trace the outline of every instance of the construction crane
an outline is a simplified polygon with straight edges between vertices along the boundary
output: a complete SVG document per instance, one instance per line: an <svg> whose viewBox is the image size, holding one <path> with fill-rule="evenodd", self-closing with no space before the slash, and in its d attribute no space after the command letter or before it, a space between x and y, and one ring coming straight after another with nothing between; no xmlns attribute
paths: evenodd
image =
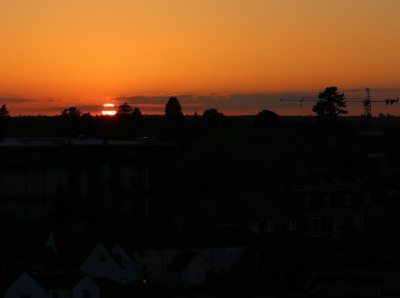
<svg viewBox="0 0 400 298"><path fill-rule="evenodd" d="M382 102L387 104L385 105L392 105L393 103L397 103L399 102L399 98L393 98L375 99L371 99L371 92L370 88L365 88L366 94L365 98L345 98L346 103L349 102L362 102L364 107L364 115L370 117L372 116L371 107L371 103L374 102ZM304 101L311 101L316 102L318 99L318 97L306 96L302 96L304 97L283 97L279 100L284 101L295 101L300 102L300 107Z"/></svg>

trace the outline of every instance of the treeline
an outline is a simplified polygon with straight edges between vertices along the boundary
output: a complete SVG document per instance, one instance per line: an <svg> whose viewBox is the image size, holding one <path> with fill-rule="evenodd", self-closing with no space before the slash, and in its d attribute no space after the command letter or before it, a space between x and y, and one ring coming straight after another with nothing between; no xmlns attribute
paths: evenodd
<svg viewBox="0 0 400 298"><path fill-rule="evenodd" d="M202 129L208 131L220 128L228 122L239 119L243 122L255 121L257 126L269 125L276 126L279 121L279 116L273 112L265 110L261 111L257 116L239 117L228 117L214 108L207 109L201 116L196 114L188 116L184 116L179 100L175 97L171 97L166 104L164 115L143 115L138 107L132 107L127 102L117 107L115 116L106 115L94 116L89 113L83 113L76 107L70 107L63 110L57 116L23 116L11 117L6 105L0 106L0 137L85 137L107 137L119 139L132 139L145 136L157 137L164 141L181 142L188 134L197 133Z"/></svg>
<svg viewBox="0 0 400 298"><path fill-rule="evenodd" d="M315 117L282 117L270 110L263 110L252 116L226 116L221 112L212 108L199 115L185 116L178 99L172 96L166 104L164 115L143 115L138 107L132 107L126 103L119 106L115 116L94 116L80 112L78 108L72 107L62 110L58 116L28 116L10 117L6 107L0 110L0 133L2 138L9 137L89 137L117 139L134 139L140 137L154 137L161 141L178 144L178 154L170 159L168 172L173 179L170 186L175 198L182 198L181 205L177 203L177 208L187 203L187 197L213 197L246 196L249 192L263 193L266 188L284 184L299 183L312 180L325 179L354 180L354 177L361 177L373 170L369 168L368 153L383 153L393 167L400 163L400 122L398 117L379 117L375 118L353 117L330 117L327 122ZM379 135L373 134L378 131Z"/></svg>

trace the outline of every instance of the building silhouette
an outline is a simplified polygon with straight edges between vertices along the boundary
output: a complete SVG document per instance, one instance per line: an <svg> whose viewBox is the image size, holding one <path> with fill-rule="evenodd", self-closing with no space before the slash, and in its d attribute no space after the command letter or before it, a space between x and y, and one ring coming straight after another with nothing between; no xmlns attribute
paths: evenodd
<svg viewBox="0 0 400 298"><path fill-rule="evenodd" d="M151 190L152 169L170 159L175 150L175 146L146 138L133 141L111 141L105 142L101 139L78 138L69 140L61 139L26 139L4 139L0 144L0 214L4 218L36 222L74 222L107 221L117 219L121 221L146 221L149 217L149 202Z"/></svg>

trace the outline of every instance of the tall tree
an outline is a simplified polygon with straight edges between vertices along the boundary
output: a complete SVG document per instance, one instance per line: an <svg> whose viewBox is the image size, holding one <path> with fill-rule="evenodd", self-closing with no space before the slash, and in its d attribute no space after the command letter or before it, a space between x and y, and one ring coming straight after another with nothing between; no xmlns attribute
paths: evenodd
<svg viewBox="0 0 400 298"><path fill-rule="evenodd" d="M70 107L68 108L63 110L61 113L62 116L79 117L82 115L81 111L76 107Z"/></svg>
<svg viewBox="0 0 400 298"><path fill-rule="evenodd" d="M182 112L181 106L178 99L175 97L170 97L166 105L165 110L165 115L167 120L180 121L184 119L184 116Z"/></svg>
<svg viewBox="0 0 400 298"><path fill-rule="evenodd" d="M6 117L10 117L9 112L7 109L5 104L3 104L0 108L0 117L2 118Z"/></svg>
<svg viewBox="0 0 400 298"><path fill-rule="evenodd" d="M269 128L278 126L280 121L279 117L276 113L269 110L263 110L257 113L254 119L254 124L255 128L263 129L267 129Z"/></svg>
<svg viewBox="0 0 400 298"><path fill-rule="evenodd" d="M139 108L137 107L136 106L133 110L132 114L134 119L137 120L143 120L143 117L141 112Z"/></svg>
<svg viewBox="0 0 400 298"><path fill-rule="evenodd" d="M312 111L316 113L318 120L325 122L334 122L338 120L339 116L347 113L349 111L345 110L346 105L345 98L344 94L340 94L337 90L337 87L331 86L333 87L327 87L324 91L319 93L318 100L316 104L313 107Z"/></svg>
<svg viewBox="0 0 400 298"><path fill-rule="evenodd" d="M118 109L117 114L120 115L132 114L133 112L133 110L131 106L126 102L124 103L118 107Z"/></svg>
<svg viewBox="0 0 400 298"><path fill-rule="evenodd" d="M215 108L211 108L206 110L205 110L202 115L202 121L206 124L212 126L216 126L220 124L225 118L225 116Z"/></svg>

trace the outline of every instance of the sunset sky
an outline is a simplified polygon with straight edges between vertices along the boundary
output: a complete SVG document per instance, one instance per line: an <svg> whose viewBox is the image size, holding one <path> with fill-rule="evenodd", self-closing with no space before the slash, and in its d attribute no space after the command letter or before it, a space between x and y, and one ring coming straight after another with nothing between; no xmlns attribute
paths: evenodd
<svg viewBox="0 0 400 298"><path fill-rule="evenodd" d="M144 114L163 113L166 102L170 96L178 96L185 114L201 113L208 108L216 108L224 114L254 114L263 109L270 109L282 115L311 114L311 104L300 106L297 102L279 102L281 96L316 95L327 86L336 86L348 97L364 97L364 87L373 89L372 97L377 99L400 97L400 0L162 0L0 0L0 104L6 104L12 115L54 115L71 106L77 106L83 113L100 114L102 104L108 102L118 105L124 102L139 107ZM400 103L389 107L376 102L372 107L373 114L382 113L400 114ZM349 109L355 116L363 113L362 103L349 104Z"/></svg>

